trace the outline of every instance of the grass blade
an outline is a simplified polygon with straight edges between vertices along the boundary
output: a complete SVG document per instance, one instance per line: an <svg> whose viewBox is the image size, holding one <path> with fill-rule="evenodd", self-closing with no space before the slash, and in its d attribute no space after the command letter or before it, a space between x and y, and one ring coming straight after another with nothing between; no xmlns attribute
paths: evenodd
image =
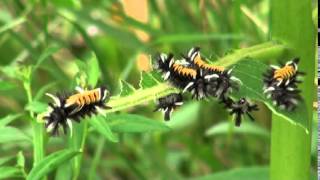
<svg viewBox="0 0 320 180"><path fill-rule="evenodd" d="M107 139L111 141L112 142L118 142L118 141L117 137L113 134L108 124L102 116L98 116L89 120L89 124L97 131Z"/></svg>
<svg viewBox="0 0 320 180"><path fill-rule="evenodd" d="M70 150L66 149L68 150L64 150L56 152L48 156L43 159L33 168L32 169L27 177L27 180L36 180L40 179L45 176L49 173L54 170L59 166L65 162L66 162L74 157L80 153L79 151Z"/></svg>

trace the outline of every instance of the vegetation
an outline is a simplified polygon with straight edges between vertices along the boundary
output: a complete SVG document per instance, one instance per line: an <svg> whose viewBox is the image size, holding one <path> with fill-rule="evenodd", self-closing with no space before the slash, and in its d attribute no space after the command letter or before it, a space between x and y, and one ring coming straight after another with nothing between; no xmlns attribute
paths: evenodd
<svg viewBox="0 0 320 180"><path fill-rule="evenodd" d="M289 180L316 179L317 155L317 112L312 103L317 100L315 75L316 63L316 49L317 3L310 0L303 1L285 0L258 1L244 0L231 2L226 1L142 0L131 1L45 0L17 1L3 0L0 4L0 170L0 179L182 179L241 180L256 179ZM237 98L245 96L258 103L260 110L254 114L255 123L246 118L240 127L235 127L233 119L217 100L211 99L200 101L191 100L175 111L171 120L165 123L161 113L153 112L155 99L179 91L163 81L159 73L152 70L153 58L157 52L172 52L178 55L185 52L193 46L200 46L204 55L215 64L233 68L234 75L243 82L240 91L233 94ZM43 120L39 117L47 108L47 104L50 100L43 94L65 91L71 91L78 85L85 87L107 86L112 95L107 104L113 108L97 116L73 124L72 134L51 137L45 130ZM262 75L271 63L284 62L294 57L301 57L299 69L307 73L300 87L304 99L295 112L286 112L273 106L263 93Z"/></svg>

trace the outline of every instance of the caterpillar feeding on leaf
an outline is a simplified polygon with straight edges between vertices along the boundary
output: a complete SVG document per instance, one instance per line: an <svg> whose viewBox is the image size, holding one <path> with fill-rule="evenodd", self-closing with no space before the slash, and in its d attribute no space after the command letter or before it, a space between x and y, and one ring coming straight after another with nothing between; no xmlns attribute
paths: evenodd
<svg viewBox="0 0 320 180"><path fill-rule="evenodd" d="M220 99L227 97L229 93L230 93L234 90L238 90L241 83L239 79L234 76L232 76L232 69L227 69L222 66L219 66L207 63L208 62L204 61L200 54L200 48L198 47L194 47L189 50L187 56L183 56L184 58L190 65L192 67L203 70L205 74L209 75L205 77L210 81L210 86L209 91L210 90L209 94L212 96L217 97Z"/></svg>
<svg viewBox="0 0 320 180"><path fill-rule="evenodd" d="M78 92L74 94L66 94L68 93L54 95L47 93L46 95L53 99L54 103L50 102L48 107L48 111L44 115L43 119L45 120L45 126L49 132L50 132L54 135L59 135L59 127L63 126L62 127L65 134L67 133L67 127L69 126L70 130L72 130L72 120L77 121L75 122L80 122L81 118L95 114L99 113L103 109L108 109L112 108L105 104L109 96L109 92L104 86L91 90L84 90L78 87L76 89Z"/></svg>
<svg viewBox="0 0 320 180"><path fill-rule="evenodd" d="M282 109L285 109L290 111L295 109L298 104L298 102L302 99L300 93L301 92L298 88L297 84L302 82L298 79L299 75L304 75L305 73L298 71L298 66L299 58L294 58L293 60L289 61L281 67L271 65L269 70L263 75L264 77L263 82L264 80L264 92L268 98L272 100L274 105L278 106Z"/></svg>
<svg viewBox="0 0 320 180"><path fill-rule="evenodd" d="M168 80L171 84L177 88L182 90L182 93L186 92L186 91L191 93L193 98L197 99L201 99L208 96L208 92L210 91L209 87L210 89L208 78L209 75L203 73L203 70L199 69L194 69L190 67L187 67L174 61L174 59L173 54L165 55L167 54L162 54L157 57L157 63L155 67L155 68L159 70L163 75L164 80Z"/></svg>

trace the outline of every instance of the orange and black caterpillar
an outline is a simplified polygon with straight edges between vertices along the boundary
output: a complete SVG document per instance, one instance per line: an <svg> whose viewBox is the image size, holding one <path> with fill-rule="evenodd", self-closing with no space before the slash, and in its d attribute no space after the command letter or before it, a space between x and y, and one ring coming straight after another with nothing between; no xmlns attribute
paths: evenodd
<svg viewBox="0 0 320 180"><path fill-rule="evenodd" d="M76 89L79 91L77 93L70 95L65 93L63 94L57 94L56 96L48 93L46 94L53 99L54 103L48 103L48 110L45 114L43 118L45 119L45 126L48 131L52 132L53 135L59 135L59 127L62 126L65 134L67 133L67 127L69 126L71 130L72 123L71 120L78 122L80 122L80 119L86 116L90 116L93 114L97 114L102 109L106 109L111 108L105 104L109 96L109 93L105 87L101 87L91 90L84 90L80 88Z"/></svg>
<svg viewBox="0 0 320 180"><path fill-rule="evenodd" d="M293 60L289 61L281 67L271 65L271 68L263 75L264 77L263 82L264 80L264 92L268 98L272 99L274 105L278 106L282 109L290 110L294 110L297 105L299 100L301 100L300 91L297 86L298 83L301 83L301 81L297 79L300 75L304 75L303 72L298 71L298 66L299 58L294 58Z"/></svg>
<svg viewBox="0 0 320 180"><path fill-rule="evenodd" d="M232 76L232 69L227 69L221 66L219 66L207 63L201 56L200 53L200 48L198 47L194 47L189 50L187 56L183 56L186 61L190 64L189 66L194 68L195 69L200 69L202 70L204 74L209 75L205 77L210 81L211 86L210 91L211 89L210 95L216 97L220 99L227 97L229 93L233 90L238 90L241 82L239 79L234 76Z"/></svg>
<svg viewBox="0 0 320 180"><path fill-rule="evenodd" d="M211 75L204 74L202 70L200 69L194 69L190 67L187 67L181 64L179 64L174 61L173 54L165 55L167 54L162 54L157 56L157 60L156 69L158 69L163 75L164 80L168 80L171 84L177 88L182 90L183 93L187 91L191 93L193 98L200 99L207 97L211 87L208 76L210 76Z"/></svg>
<svg viewBox="0 0 320 180"><path fill-rule="evenodd" d="M190 49L187 55L188 56L184 56L185 59L194 66L198 68L204 69L204 70L216 73L222 73L226 70L223 66L219 66L207 63L208 62L204 61L200 54L200 48L198 47L194 47Z"/></svg>

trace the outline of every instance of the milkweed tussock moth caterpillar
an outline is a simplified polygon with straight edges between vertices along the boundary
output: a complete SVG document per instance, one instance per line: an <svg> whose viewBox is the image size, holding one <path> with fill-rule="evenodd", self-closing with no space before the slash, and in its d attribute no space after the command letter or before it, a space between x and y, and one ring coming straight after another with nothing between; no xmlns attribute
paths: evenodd
<svg viewBox="0 0 320 180"><path fill-rule="evenodd" d="M110 94L108 90L103 86L95 89L89 90L84 90L78 87L76 88L77 92L72 94L70 93L59 93L55 95L49 93L45 94L51 98L52 98L53 102L48 102L48 108L47 112L43 114L43 118L45 121L45 126L49 132L50 132L54 135L59 135L59 128L61 125L65 134L67 133L67 126L72 130L72 120L78 122L86 116L91 116L94 114L102 113L102 109L108 109L112 108L108 106L107 107L106 102L109 98Z"/></svg>
<svg viewBox="0 0 320 180"><path fill-rule="evenodd" d="M281 67L273 65L271 65L269 70L263 75L264 79L263 78L264 85L263 90L267 97L272 100L274 105L278 106L282 109L291 111L295 109L299 102L302 98L300 94L301 91L298 88L298 84L302 82L302 81L298 79L300 75L304 75L305 73L298 71L299 58L294 58L293 60L289 61Z"/></svg>

